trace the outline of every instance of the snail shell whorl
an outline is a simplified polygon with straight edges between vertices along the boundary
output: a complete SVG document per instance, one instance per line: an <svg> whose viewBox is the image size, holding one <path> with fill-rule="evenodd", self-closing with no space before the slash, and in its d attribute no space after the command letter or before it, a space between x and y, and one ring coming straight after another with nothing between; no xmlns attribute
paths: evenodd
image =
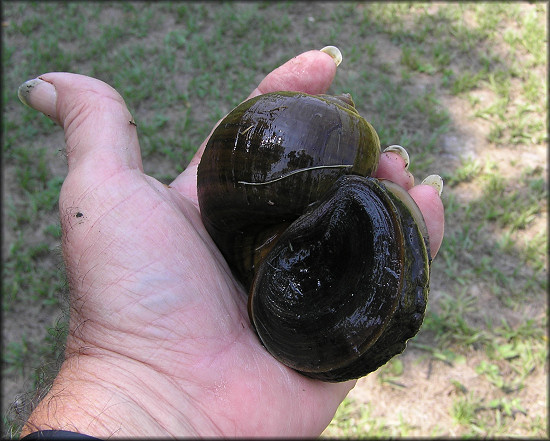
<svg viewBox="0 0 550 441"><path fill-rule="evenodd" d="M408 193L393 183L368 177L377 169L381 145L372 126L358 114L349 95L339 97L315 96L293 92L277 92L256 97L237 106L218 126L209 140L198 168L198 198L204 225L236 275L249 290L249 315L260 340L276 359L308 376L326 381L341 381L362 376L376 369L404 349L407 339L416 334L422 322L428 294L430 257L426 228L420 211Z"/></svg>
<svg viewBox="0 0 550 441"><path fill-rule="evenodd" d="M199 165L198 174L198 194L202 218L207 229L239 278L249 285L255 269L247 264L252 260L247 249L253 236L253 243L260 244L279 232L278 225L285 227L305 212L310 205L320 200L340 175L353 173L365 176L373 173L377 168L380 154L380 146L377 134L369 123L359 116L350 97L315 96L293 92L276 92L255 97L236 107L218 126L211 136ZM346 168L324 167L350 165ZM298 170L305 171L292 174Z"/></svg>
<svg viewBox="0 0 550 441"><path fill-rule="evenodd" d="M249 298L249 314L262 343L279 361L311 377L328 381L342 381L363 376L379 367L404 349L406 340L415 335L421 325L427 299L429 274L428 251L424 244L422 230L412 221L402 221L410 196L396 195L383 182L370 178L345 176L340 178L317 207L294 222L281 236L258 270Z"/></svg>

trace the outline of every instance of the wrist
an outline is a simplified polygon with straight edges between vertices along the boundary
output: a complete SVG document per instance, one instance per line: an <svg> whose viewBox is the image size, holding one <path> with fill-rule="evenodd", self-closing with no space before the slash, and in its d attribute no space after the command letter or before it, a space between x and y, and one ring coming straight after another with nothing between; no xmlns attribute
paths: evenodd
<svg viewBox="0 0 550 441"><path fill-rule="evenodd" d="M65 360L56 379L48 393L33 412L22 431L21 436L40 430L65 430L82 433L100 438L116 437L183 436L196 436L202 432L215 433L215 428L210 422L208 416L189 406L193 400L165 375L142 363L128 358L99 351L93 355L75 355ZM192 418L193 424L189 423L188 418Z"/></svg>

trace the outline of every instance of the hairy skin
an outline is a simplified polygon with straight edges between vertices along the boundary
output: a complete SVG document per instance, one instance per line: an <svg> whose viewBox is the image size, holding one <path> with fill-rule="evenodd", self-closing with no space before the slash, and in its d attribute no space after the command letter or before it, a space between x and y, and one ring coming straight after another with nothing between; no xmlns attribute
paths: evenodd
<svg viewBox="0 0 550 441"><path fill-rule="evenodd" d="M69 172L62 187L59 204L62 226L62 249L69 280L71 312L65 360L48 394L32 413L21 435L50 428L75 431L99 437L199 436L319 436L355 382L333 384L310 380L278 363L260 345L248 321L245 290L233 278L227 265L202 225L196 196L196 171L206 140L186 170L168 187L143 173L136 127L120 95L108 85L92 78L66 73L51 73L42 75L26 98L29 105L51 117L64 128ZM283 89L319 93L326 92L337 70L330 56L317 50L299 55L268 75L250 96ZM380 160L384 165L382 177L390 178L421 195L413 196L425 215L435 254L441 242L443 230L443 208L436 190L428 186L412 186L414 180L397 154L385 153Z"/></svg>

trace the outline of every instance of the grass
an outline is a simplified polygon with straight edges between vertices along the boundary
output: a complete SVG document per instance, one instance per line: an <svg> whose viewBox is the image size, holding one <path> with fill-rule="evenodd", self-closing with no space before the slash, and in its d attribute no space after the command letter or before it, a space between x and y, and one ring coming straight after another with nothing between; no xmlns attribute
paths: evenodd
<svg viewBox="0 0 550 441"><path fill-rule="evenodd" d="M353 437L464 436L546 436L546 410L535 407L533 380L547 368L546 304L548 180L545 162L547 135L547 54L546 3L313 3L296 2L192 3L11 2L3 4L3 138L4 182L3 309L6 334L3 376L20 383L19 393L36 386L43 377L32 372L38 365L57 356L59 338L52 338L53 318L59 315L61 296L66 290L59 249L61 235L56 205L65 170L62 134L51 121L20 105L15 94L19 83L47 71L67 70L97 77L115 87L123 96L138 125L145 171L167 184L181 171L217 120L248 95L265 74L299 52L332 44L342 48L344 59L330 92L351 92L359 111L375 126L383 145L402 144L411 154L411 172L419 178L438 171L446 181L443 196L447 222L444 243L432 266L432 291L425 323L418 337L408 346L417 356L417 366L432 362L449 371L445 412L449 422L434 421L422 427L398 414L379 415L374 404L347 397L324 435ZM406 384L410 368L398 357L375 374L381 385L404 400L411 392L399 385ZM466 380L456 372L469 368L475 380ZM474 149L462 151L463 143L474 139ZM3 420L17 431L17 423L6 415ZM422 396L420 405L430 405L434 398ZM21 326L21 316L34 326ZM462 105L459 116L451 103Z"/></svg>
<svg viewBox="0 0 550 441"><path fill-rule="evenodd" d="M401 418L398 423L389 422L382 418L373 415L373 406L369 404L365 405L347 397L340 406L333 421L325 431L323 437L335 438L337 437L356 438L368 436L375 438L386 438L405 437L409 436L413 427Z"/></svg>
<svg viewBox="0 0 550 441"><path fill-rule="evenodd" d="M519 399L509 399L505 397L498 399L493 399L488 401L473 394L470 394L455 400L451 409L451 413L454 419L458 424L469 427L468 432L463 435L465 438L484 436L488 436L493 437L506 435L507 424L509 420L514 420L517 414L526 415L526 412ZM539 423L537 425L542 429L543 425Z"/></svg>

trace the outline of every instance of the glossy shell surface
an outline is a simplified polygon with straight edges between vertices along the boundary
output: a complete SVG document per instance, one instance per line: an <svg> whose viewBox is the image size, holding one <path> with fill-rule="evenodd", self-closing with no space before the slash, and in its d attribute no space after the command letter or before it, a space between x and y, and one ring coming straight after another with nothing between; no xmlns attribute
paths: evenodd
<svg viewBox="0 0 550 441"><path fill-rule="evenodd" d="M410 201L392 193L394 183L355 176L346 176L339 179L318 206L294 222L281 236L259 268L250 294L249 314L263 343L278 360L308 376L328 381L357 378L375 370L404 349L406 340L415 335L421 324L428 296L429 262L425 239L426 233L420 229L405 207Z"/></svg>
<svg viewBox="0 0 550 441"><path fill-rule="evenodd" d="M319 200L339 177L346 174L370 175L377 168L380 154L380 144L374 128L360 116L352 105L331 96L315 96L293 92L278 92L258 96L239 105L221 122L213 133L206 147L198 169L198 195L203 222L234 271L249 284L254 272L254 261L248 261L250 240L257 244L267 242L283 228L306 211L310 204Z"/></svg>
<svg viewBox="0 0 550 441"><path fill-rule="evenodd" d="M313 96L289 91L260 96L241 104L221 122L209 140L198 170L199 203L204 224L236 275L249 291L249 316L261 342L276 359L307 376L326 381L342 381L363 376L379 367L404 349L407 339L415 335L421 325L428 295L430 254L426 229L421 213L408 193L395 184L368 177L378 166L380 146L377 134L369 123L359 116L350 97Z"/></svg>

